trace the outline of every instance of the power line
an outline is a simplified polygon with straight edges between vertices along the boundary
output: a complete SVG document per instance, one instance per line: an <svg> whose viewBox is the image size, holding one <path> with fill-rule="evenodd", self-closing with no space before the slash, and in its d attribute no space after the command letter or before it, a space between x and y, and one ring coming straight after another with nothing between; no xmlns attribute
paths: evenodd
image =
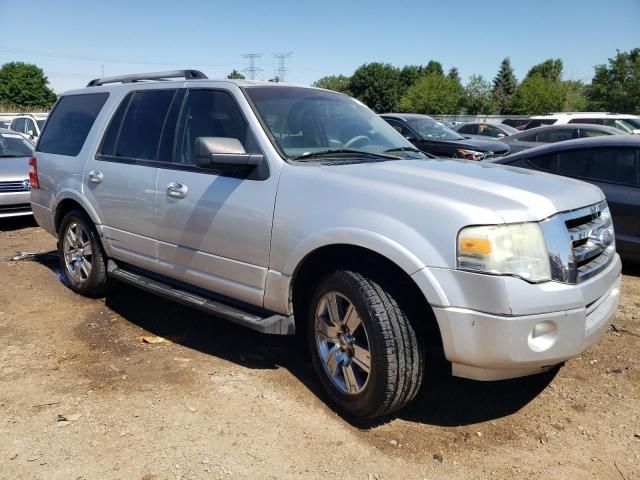
<svg viewBox="0 0 640 480"><path fill-rule="evenodd" d="M276 79L279 81L285 81L285 76L288 71L286 67L286 59L290 57L293 52L280 52L273 55L278 61L278 67L276 70Z"/></svg>
<svg viewBox="0 0 640 480"><path fill-rule="evenodd" d="M247 59L250 65L242 71L246 72L251 80L255 79L258 73L264 71L260 68L256 67L256 60L260 58L263 54L255 53L250 53L243 55L243 58Z"/></svg>

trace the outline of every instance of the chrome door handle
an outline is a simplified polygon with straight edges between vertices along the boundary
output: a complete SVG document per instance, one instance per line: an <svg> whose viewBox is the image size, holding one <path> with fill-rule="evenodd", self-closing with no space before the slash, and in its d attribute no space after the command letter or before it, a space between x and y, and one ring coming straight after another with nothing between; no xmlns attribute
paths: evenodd
<svg viewBox="0 0 640 480"><path fill-rule="evenodd" d="M178 182L172 182L167 185L166 191L168 196L172 198L184 198L187 196L188 190L187 186Z"/></svg>
<svg viewBox="0 0 640 480"><path fill-rule="evenodd" d="M101 171L93 170L91 170L88 174L89 181L92 183L96 184L100 184L103 180L104 175Z"/></svg>

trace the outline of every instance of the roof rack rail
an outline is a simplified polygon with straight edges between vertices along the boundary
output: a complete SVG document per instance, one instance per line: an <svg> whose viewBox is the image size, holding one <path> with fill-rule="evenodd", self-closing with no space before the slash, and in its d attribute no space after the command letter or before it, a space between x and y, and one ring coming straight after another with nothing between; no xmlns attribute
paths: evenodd
<svg viewBox="0 0 640 480"><path fill-rule="evenodd" d="M205 74L198 70L176 70L172 71L154 72L118 76L92 79L87 85L87 87L98 86L113 83L134 83L139 81L156 80L167 80L173 78L184 78L185 80L198 79L205 79L209 78Z"/></svg>

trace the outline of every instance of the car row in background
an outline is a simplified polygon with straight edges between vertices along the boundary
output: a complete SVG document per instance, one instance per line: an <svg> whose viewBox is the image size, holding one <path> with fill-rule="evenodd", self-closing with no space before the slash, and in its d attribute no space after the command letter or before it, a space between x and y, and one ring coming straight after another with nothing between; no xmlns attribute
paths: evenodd
<svg viewBox="0 0 640 480"><path fill-rule="evenodd" d="M27 215L31 215L30 196L31 186L29 180L29 159L33 154L35 146L22 134L5 129L0 129L0 218Z"/></svg>
<svg viewBox="0 0 640 480"><path fill-rule="evenodd" d="M546 172L570 177L591 183L601 188L605 195L611 211L616 234L616 247L623 257L636 261L640 259L640 136L622 134L564 141L530 149L500 159L488 160L490 162ZM595 231L583 241L597 244L605 239L599 238L600 232ZM579 266L590 259L577 259Z"/></svg>
<svg viewBox="0 0 640 480"><path fill-rule="evenodd" d="M587 138L599 136L620 135L625 135L624 132L613 127L591 124L565 124L561 125L552 125L539 127L521 132L502 138L501 141L510 147L511 153L515 153L530 148L532 148L546 144L581 138Z"/></svg>
<svg viewBox="0 0 640 480"><path fill-rule="evenodd" d="M547 115L532 116L529 120L517 119L505 119L503 123L517 128L521 130L526 130L547 125L562 125L578 123L581 124L593 124L607 126L616 128L626 133L640 134L640 117L626 114L595 112L564 112Z"/></svg>
<svg viewBox="0 0 640 480"><path fill-rule="evenodd" d="M419 114L387 113L380 116L398 131L417 148L426 153L440 157L464 158L471 160L482 160L486 158L500 157L509 153L509 148L506 144L491 138L472 138L464 136L448 127L443 123L428 116Z"/></svg>
<svg viewBox="0 0 640 480"><path fill-rule="evenodd" d="M46 115L42 114L35 115L33 114L21 114L14 117L10 122L9 129L27 136L31 139L35 141L40 135L46 119Z"/></svg>

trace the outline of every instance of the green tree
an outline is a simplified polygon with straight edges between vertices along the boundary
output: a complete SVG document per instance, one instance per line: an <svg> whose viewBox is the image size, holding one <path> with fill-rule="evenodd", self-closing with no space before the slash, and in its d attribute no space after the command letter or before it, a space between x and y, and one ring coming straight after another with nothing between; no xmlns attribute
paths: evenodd
<svg viewBox="0 0 640 480"><path fill-rule="evenodd" d="M231 73L227 76L227 79L245 79L245 76L241 73L239 72L235 69L233 69Z"/></svg>
<svg viewBox="0 0 640 480"><path fill-rule="evenodd" d="M575 112L586 111L587 109L586 86L580 81L570 81L569 80L561 82L565 90L565 102L563 106L563 111Z"/></svg>
<svg viewBox="0 0 640 480"><path fill-rule="evenodd" d="M356 70L351 78L350 87L352 95L357 98L377 112L385 112L392 111L398 102L400 89L400 77L399 70L391 65L376 62L362 65Z"/></svg>
<svg viewBox="0 0 640 480"><path fill-rule="evenodd" d="M518 85L518 83L509 59L507 56L502 62L498 73L494 79L492 94L494 104L499 114L513 113L509 111L509 106L511 98L515 92Z"/></svg>
<svg viewBox="0 0 640 480"><path fill-rule="evenodd" d="M19 62L4 63L0 69L0 103L12 104L19 108L24 107L35 107L50 108L56 100L56 95L48 86L48 80L42 69L33 64Z"/></svg>
<svg viewBox="0 0 640 480"><path fill-rule="evenodd" d="M462 97L460 86L456 81L441 75L433 74L422 77L413 85L409 88L399 102L399 108L401 111L435 115L446 114L455 114L459 113Z"/></svg>
<svg viewBox="0 0 640 480"><path fill-rule="evenodd" d="M539 75L535 75L525 79L518 87L510 102L509 110L515 114L532 115L544 114L550 112L562 110L566 97L566 92L562 82L546 79Z"/></svg>
<svg viewBox="0 0 640 480"><path fill-rule="evenodd" d="M442 76L444 75L444 71L442 66L440 62L434 60L430 60L424 69L423 73L425 76L428 75L438 75Z"/></svg>
<svg viewBox="0 0 640 480"><path fill-rule="evenodd" d="M350 77L342 75L333 76L326 76L321 78L312 84L312 86L326 89L346 94L351 96L350 85Z"/></svg>
<svg viewBox="0 0 640 480"><path fill-rule="evenodd" d="M461 80L458 69L456 67L452 67L449 71L447 75L447 77L456 81L461 84Z"/></svg>
<svg viewBox="0 0 640 480"><path fill-rule="evenodd" d="M400 70L399 77L400 82L403 92L417 81L420 77L424 75L423 71L423 67L416 65L406 65Z"/></svg>
<svg viewBox="0 0 640 480"><path fill-rule="evenodd" d="M469 80L465 88L464 97L464 105L466 113L471 114L489 114L493 113L494 109L491 84L481 75L472 75Z"/></svg>
<svg viewBox="0 0 640 480"><path fill-rule="evenodd" d="M608 65L603 64L595 66L595 74L590 85L587 89L586 93L589 110L619 112L640 114L640 48L635 48L626 53L618 50L615 57L608 60Z"/></svg>
<svg viewBox="0 0 640 480"><path fill-rule="evenodd" d="M532 76L539 75L543 78L550 80L557 81L561 81L563 70L563 63L561 59L549 59L539 64L535 65L530 69L525 78L534 77Z"/></svg>

